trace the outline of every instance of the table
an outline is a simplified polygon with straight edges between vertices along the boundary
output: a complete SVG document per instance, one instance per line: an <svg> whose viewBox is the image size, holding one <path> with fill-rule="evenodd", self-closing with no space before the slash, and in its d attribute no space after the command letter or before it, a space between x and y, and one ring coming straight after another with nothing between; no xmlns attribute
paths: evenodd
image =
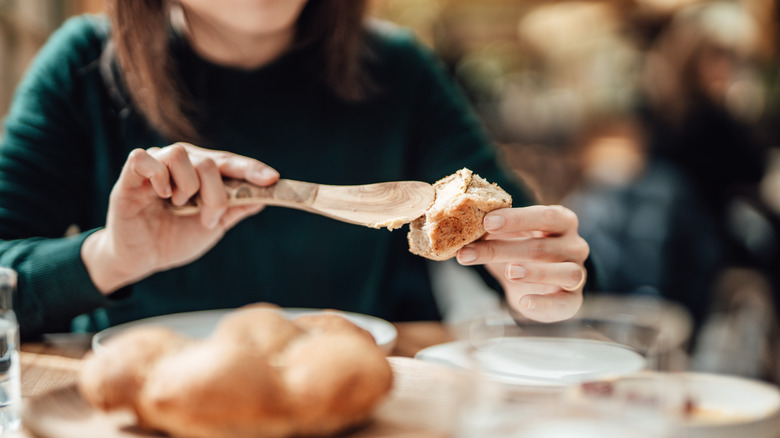
<svg viewBox="0 0 780 438"><path fill-rule="evenodd" d="M349 438L452 438L452 426L456 421L458 402L464 399L462 389L470 381L465 371L459 371L431 363L411 359L419 349L453 340L453 333L443 324L436 322L396 323L398 334L397 342L389 360L396 376L393 391L387 401L375 413L376 420L373 424L348 435ZM89 351L89 337L70 335L57 335L49 338L49 342L23 344L21 357L22 365L22 391L24 400L46 400L51 405L63 406L81 412L75 405L84 404L73 390L84 355ZM70 424L70 429L77 429L77 434L48 433L47 437L109 438L100 432L107 429L94 426L94 418ZM24 428L10 438L38 438L29 430ZM721 434L717 437L748 436L771 436L766 433L729 434L727 429L726 435ZM758 427L771 429L773 434L779 430L772 419L770 423L754 423ZM683 436L712 438L710 431L694 433ZM143 437L130 430L130 434L112 435L110 438ZM82 434L82 429L90 429L93 434ZM583 333L585 337L594 338L594 333ZM69 397L55 396L69 393ZM106 425L107 421L97 422ZM115 428L115 423L109 423Z"/></svg>
<svg viewBox="0 0 780 438"><path fill-rule="evenodd" d="M49 336L46 342L22 344L21 355L22 397L26 400L51 392L70 387L76 382L83 357L90 349L90 337L82 335L59 334ZM399 337L391 355L400 358L409 358L422 348L452 340L453 336L443 324L436 322L424 321L400 323L395 324ZM36 438L25 427L12 438ZM403 437L440 437L442 434L414 435L404 434ZM374 435L365 435L366 438ZM393 435L381 435L387 437Z"/></svg>

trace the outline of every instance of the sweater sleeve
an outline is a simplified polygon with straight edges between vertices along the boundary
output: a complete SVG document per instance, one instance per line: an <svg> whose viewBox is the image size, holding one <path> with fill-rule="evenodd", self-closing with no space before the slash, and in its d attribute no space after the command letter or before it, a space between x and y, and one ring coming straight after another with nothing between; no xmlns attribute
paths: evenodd
<svg viewBox="0 0 780 438"><path fill-rule="evenodd" d="M75 236L65 237L66 230L73 224L84 229L90 206L87 195L90 191L93 160L90 150L90 126L84 114L85 86L81 77L94 67L101 47L96 32L99 21L88 16L70 20L55 32L37 55L16 91L0 141L0 265L14 268L19 273L18 292L13 302L20 321L22 337L29 338L45 332L68 330L71 318L110 302L94 286L80 257L81 244L91 231L83 232Z"/></svg>

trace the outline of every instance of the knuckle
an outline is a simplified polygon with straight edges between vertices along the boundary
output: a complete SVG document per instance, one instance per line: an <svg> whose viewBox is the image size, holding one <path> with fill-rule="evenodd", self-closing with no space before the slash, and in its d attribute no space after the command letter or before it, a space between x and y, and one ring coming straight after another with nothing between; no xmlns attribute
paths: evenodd
<svg viewBox="0 0 780 438"><path fill-rule="evenodd" d="M525 280L529 282L535 283L542 282L547 276L547 270L544 266L536 265L534 266L526 266L526 273Z"/></svg>
<svg viewBox="0 0 780 438"><path fill-rule="evenodd" d="M163 155L168 157L168 160L174 162L182 162L189 159L189 155L186 149L180 143L176 143L163 149L162 152Z"/></svg>
<svg viewBox="0 0 780 438"><path fill-rule="evenodd" d="M556 222L558 218L559 214L558 207L560 206L546 206L542 212L542 217L543 221L547 224L551 224Z"/></svg>
<svg viewBox="0 0 780 438"><path fill-rule="evenodd" d="M545 255L546 251L545 242L541 239L533 239L528 242L528 254L531 259L541 259Z"/></svg>
<svg viewBox="0 0 780 438"><path fill-rule="evenodd" d="M140 148L136 148L131 151L128 156L127 161L130 163L137 163L144 159L146 155L147 154L145 150Z"/></svg>
<svg viewBox="0 0 780 438"><path fill-rule="evenodd" d="M153 147L150 147L145 149L145 152L149 155L154 157L155 156L159 155L162 149L159 147L155 147L157 146Z"/></svg>
<svg viewBox="0 0 780 438"><path fill-rule="evenodd" d="M585 274L584 270L579 268L579 266L578 265L576 270L570 271L569 276L572 283L573 284L579 284L583 279Z"/></svg>
<svg viewBox="0 0 780 438"><path fill-rule="evenodd" d="M578 220L577 215L573 211L566 207L561 205L555 205L550 207L552 212L550 216L565 224L567 228L571 228L576 229L578 226Z"/></svg>
<svg viewBox="0 0 780 438"><path fill-rule="evenodd" d="M587 259L590 254L590 247L586 240L584 238L580 237L578 239L578 247L577 252L580 256L580 259L583 260Z"/></svg>
<svg viewBox="0 0 780 438"><path fill-rule="evenodd" d="M489 243L482 245L476 245L474 246L477 251L479 258L477 259L487 262L491 261L495 259L497 254L495 246Z"/></svg>
<svg viewBox="0 0 780 438"><path fill-rule="evenodd" d="M569 227L576 230L579 226L578 219L577 215L571 210L565 207L561 207L562 211L562 215Z"/></svg>
<svg viewBox="0 0 780 438"><path fill-rule="evenodd" d="M176 143L168 147L169 151L173 154L180 155L186 155L187 153L187 149L184 143Z"/></svg>
<svg viewBox="0 0 780 438"><path fill-rule="evenodd" d="M185 149L185 150L189 148L194 147L191 143L179 141L180 142L176 142L170 146L172 147L181 148L181 149Z"/></svg>
<svg viewBox="0 0 780 438"><path fill-rule="evenodd" d="M575 230L579 229L579 219L577 215L569 209L570 221L572 228Z"/></svg>
<svg viewBox="0 0 780 438"><path fill-rule="evenodd" d="M201 160L194 164L195 168L200 172L212 173L218 170L218 166L214 160L210 158L205 158Z"/></svg>

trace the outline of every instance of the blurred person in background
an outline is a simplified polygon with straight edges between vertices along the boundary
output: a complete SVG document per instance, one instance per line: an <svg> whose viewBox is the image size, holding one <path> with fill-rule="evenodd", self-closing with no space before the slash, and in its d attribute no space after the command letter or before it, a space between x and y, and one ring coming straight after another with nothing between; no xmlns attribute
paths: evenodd
<svg viewBox="0 0 780 438"><path fill-rule="evenodd" d="M737 261L750 255L740 253L748 249L732 240L733 231L728 230L727 219L733 211L735 198L759 202L757 190L764 175L767 161L768 144L759 137L756 123L763 107L763 96L754 57L757 53L758 29L755 21L738 3L718 1L684 8L675 15L647 55L643 80L644 105L640 113L647 128L650 153L678 167L684 174L707 209L709 215L717 222L727 246L726 253Z"/></svg>
<svg viewBox="0 0 780 438"><path fill-rule="evenodd" d="M295 0L214 2L198 0L128 2L109 0L109 17L83 16L69 20L43 47L18 89L6 121L0 153L0 263L19 271L19 295L15 301L24 338L55 331L92 331L134 319L173 312L235 307L261 300L288 307L327 307L370 314L394 321L440 319L425 260L408 252L405 234L354 226L299 211L258 206L228 207L222 178L244 179L260 186L272 185L281 177L327 184L347 185L396 180L435 181L465 166L513 194L515 207L487 215L488 238L468 246L457 254L460 264L477 266L487 282L504 291L508 305L526 317L546 322L573 316L581 304L588 245L577 233L577 217L564 207L532 206L522 187L499 167L492 147L466 103L432 55L404 31L364 19L365 1L337 2ZM203 210L193 218L174 215L166 204L181 205L198 193ZM74 224L77 232L63 236Z"/></svg>
<svg viewBox="0 0 780 438"><path fill-rule="evenodd" d="M764 107L764 90L760 79L757 61L760 28L755 19L736 2L715 1L687 7L677 12L654 42L645 62L642 91L645 101L639 113L646 128L650 156L665 161L679 170L705 213L697 220L702 227L712 227L715 231L711 237L697 240L695 236L680 236L712 251L707 257L712 259L713 274L700 279L708 283L710 299L703 310L712 312L703 330L695 359L697 368L718 372L742 372L755 377L767 377L764 363L776 320L776 302L772 289L777 290L778 236L778 219L760 196L760 184L765 175L770 143L761 136L758 122ZM734 366L736 356L742 365Z"/></svg>
<svg viewBox="0 0 780 438"><path fill-rule="evenodd" d="M692 334L694 338L707 315L712 297L712 283L719 270L718 255L722 249L717 239L714 224L681 171L666 161L649 154L644 125L636 118L629 115L602 120L583 130L573 150L579 160L578 183L563 203L577 213L580 220L580 232L588 241L602 271L600 284L608 294L659 297L683 305L693 319Z"/></svg>

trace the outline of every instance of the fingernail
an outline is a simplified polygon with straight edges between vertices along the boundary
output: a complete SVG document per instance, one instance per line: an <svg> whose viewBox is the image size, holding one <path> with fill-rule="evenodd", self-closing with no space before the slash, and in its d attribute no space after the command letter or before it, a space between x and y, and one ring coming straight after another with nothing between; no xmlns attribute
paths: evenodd
<svg viewBox="0 0 780 438"><path fill-rule="evenodd" d="M524 300L524 305L527 310L534 310L536 307L536 305L534 301L529 297L525 297Z"/></svg>
<svg viewBox="0 0 780 438"><path fill-rule="evenodd" d="M208 227L210 229L215 229L219 223L220 219L220 217L215 217L209 222Z"/></svg>
<svg viewBox="0 0 780 438"><path fill-rule="evenodd" d="M462 263L466 263L471 262L477 259L477 252L474 248L465 247L458 251L457 260Z"/></svg>
<svg viewBox="0 0 780 438"><path fill-rule="evenodd" d="M525 267L517 265L510 265L508 274L510 279L516 280L525 278L527 271Z"/></svg>
<svg viewBox="0 0 780 438"><path fill-rule="evenodd" d="M499 215L489 215L484 218L483 223L484 228L489 231L495 231L499 229L504 225L505 221L504 217Z"/></svg>

